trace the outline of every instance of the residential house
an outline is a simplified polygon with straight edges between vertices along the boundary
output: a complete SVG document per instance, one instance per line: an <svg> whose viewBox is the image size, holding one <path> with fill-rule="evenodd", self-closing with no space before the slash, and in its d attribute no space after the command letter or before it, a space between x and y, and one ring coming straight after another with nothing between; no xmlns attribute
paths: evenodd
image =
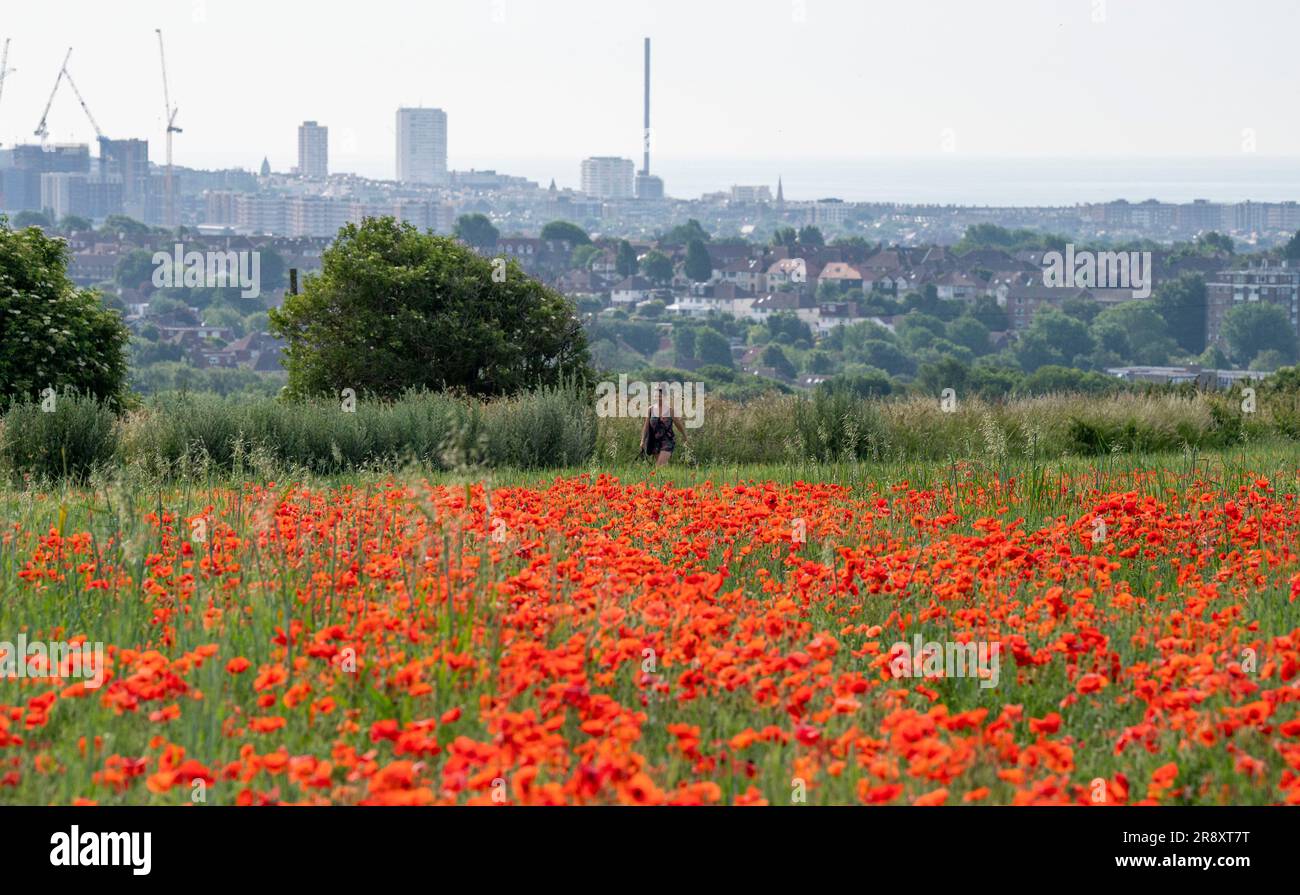
<svg viewBox="0 0 1300 895"><path fill-rule="evenodd" d="M644 277L640 275L634 275L624 279L612 287L610 296L613 304L618 305L633 305L654 298L655 290L651 283Z"/></svg>

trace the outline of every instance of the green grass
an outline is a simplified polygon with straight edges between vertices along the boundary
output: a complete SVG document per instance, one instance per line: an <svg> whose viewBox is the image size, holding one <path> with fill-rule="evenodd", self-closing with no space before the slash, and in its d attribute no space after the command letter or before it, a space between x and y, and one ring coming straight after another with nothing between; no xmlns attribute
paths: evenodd
<svg viewBox="0 0 1300 895"><path fill-rule="evenodd" d="M903 480L920 492L947 486L964 495L971 483L1015 485L1014 517L1030 532L1061 516L1080 517L1088 507L1090 483L1109 488L1152 469L1157 475L1132 483L1135 492L1161 497L1171 488L1185 491L1193 481L1236 484L1248 476L1269 475L1282 493L1293 487L1300 458L1290 444L1270 441L1210 452L1130 453L1048 459L1006 455L973 460L864 462L853 460L696 465L686 450L668 467L655 469L640 461L604 465L595 458L559 469L457 467L431 471L430 481L458 487L481 481L490 488L540 487L560 477L612 475L624 482L670 483L681 489L722 482L833 483L848 487L850 498L885 496ZM254 549L242 573L257 588L237 592L250 611L229 614L219 656L187 679L207 695L199 704L180 696L141 706L142 714L175 700L185 708L180 721L166 727L145 722L139 713L118 714L87 701L59 708L48 725L30 734L27 752L47 754L64 772L44 775L27 765L17 787L0 788L0 802L61 803L92 792L106 803L123 800L88 784L103 758L82 758L75 744L82 735L100 735L118 755L154 755L149 739L160 732L206 763L235 761L241 742L224 737L222 726L231 705L252 706L252 679L258 666L277 660L270 633L293 617L319 627L343 616L338 604L298 605L292 597L306 582L283 551ZM121 563L137 585L148 576L147 557L163 547L158 529L144 518L163 509L184 520L214 501L213 489L238 488L242 481L213 464L167 482L140 468L100 469L79 485L67 479L46 489L0 488L0 515L9 530L93 534L92 552ZM151 616L156 607L137 591L87 591L75 580L57 581L37 591L18 581L31 544L0 538L0 639L18 632L86 631L105 643L155 643L172 659L215 639L192 619L178 627L176 643L160 646ZM1233 799L1243 802L1274 802L1275 790L1243 784L1223 749L1185 752L1167 730L1154 753L1132 747L1118 759L1096 744L1143 720L1143 703L1072 712L1064 731L1076 738L1076 782L1124 770L1139 790L1156 767L1177 758L1183 781L1208 776L1233 782ZM719 692L685 705L650 697L640 749L670 777L691 775L671 749L668 721L700 725L702 743L722 742L745 727L790 726L780 706L757 711L744 692ZM428 700L416 700L367 681L330 694L365 720L431 718L454 705L471 705L491 684L443 669ZM1021 704L1027 719L1056 711L1068 685L1062 663L1053 663L1021 680L1004 664L1002 685L987 691L955 679L932 684L954 711L984 706L994 717L1003 705ZM481 633L493 624L490 585L477 577L469 604L424 609L439 639L494 663L500 646ZM318 473L302 467L284 477L275 469L246 469L247 479L274 485L280 499L296 488L353 488L362 493L378 493L391 476L376 472ZM775 805L788 803L795 745L759 749L755 781L720 772L715 777L728 799L754 781ZM1289 601L1281 577L1250 602L1262 640L1300 628L1300 606ZM269 709L284 713L289 725L274 734L254 737L267 752L282 745L292 754L327 755L333 738L305 721L304 712ZM804 553L821 560L833 545L911 536L909 521L901 515L868 529L852 525L840 539L811 538ZM784 563L758 550L731 563L734 584L761 601L759 569L782 581L789 572ZM1149 615L1137 614L1106 629L1125 668L1155 654L1130 642ZM1122 572L1138 596L1151 596L1155 581L1172 581L1174 568L1166 561L1156 565L1131 564ZM857 772L851 767L846 776L809 789L810 804L852 802ZM1013 788L979 765L961 780L961 791L987 784L994 802L1009 800ZM437 531L448 563L468 552L485 560L487 554L458 529ZM199 580L192 605L231 605L219 577ZM1274 779L1279 761L1262 736L1245 731L1236 742L1237 747L1268 762ZM885 624L898 607L892 600L864 600L855 622ZM811 631L838 631L840 614L813 602L805 618ZM636 705L640 692L630 674L624 674L606 691L624 705ZM880 704L866 700L851 722L872 732L886 714ZM18 705L34 694L30 686L0 680L0 704ZM231 509L237 528L267 524L250 502ZM454 734L487 740L489 731L468 711ZM224 673L224 662L237 654L251 659L254 669L234 680ZM625 521L607 506L591 505L592 529ZM972 535L979 510L958 504L960 520L952 531ZM547 631L546 643L554 648L582 627L565 622ZM942 641L953 634L945 624L920 624L907 631ZM490 575L498 581L525 568L526 561L508 556ZM720 536L699 565L721 566L728 541ZM145 797L157 805L189 800L187 791ZM234 787L212 787L209 803L231 802ZM546 546L562 559L572 548L554 538ZM397 481L410 481L426 472L420 466L397 473ZM362 732L346 739L362 750L373 747ZM851 635L842 641L841 659L862 640ZM534 703L527 693L514 700L519 711ZM390 599L373 580L375 599ZM139 801L144 791L136 787L129 801Z"/></svg>

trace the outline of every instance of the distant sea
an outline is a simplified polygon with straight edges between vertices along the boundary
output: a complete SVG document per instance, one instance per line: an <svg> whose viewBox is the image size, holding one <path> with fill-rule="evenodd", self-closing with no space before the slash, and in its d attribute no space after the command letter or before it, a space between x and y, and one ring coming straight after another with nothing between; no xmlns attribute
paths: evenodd
<svg viewBox="0 0 1300 895"><path fill-rule="evenodd" d="M1300 158L1246 155L1240 157L1156 159L993 158L949 155L906 158L727 160L709 159L685 160L668 157L652 161L652 171L663 178L668 195L678 198L697 198L704 193L726 190L733 184L768 184L775 195L778 176L782 179L786 198L803 200L833 197L845 200L937 204L1024 206L1065 205L1121 199L1138 202L1153 198L1167 202L1189 202L1197 198L1223 202L1300 200ZM528 177L546 186L554 175L559 186L577 187L579 161L519 158L476 162L471 165ZM456 168L471 166L453 159Z"/></svg>
<svg viewBox="0 0 1300 895"><path fill-rule="evenodd" d="M664 155L652 160L652 172L662 177L670 197L693 199L705 193L727 190L732 184L768 184L775 195L778 176L782 178L786 198L802 200L835 197L843 200L966 205L1068 205L1115 200L1181 202L1203 199L1219 202L1300 200L1300 158L1244 154L1217 158L999 158L957 154L914 157L763 159L682 159ZM578 187L580 159L535 157L464 158L453 154L450 163L456 170L485 169L526 177L546 187L553 177L560 187ZM382 179L393 177L393 158L353 157L331 152L331 169ZM189 158L186 163L209 167L250 166L247 159ZM629 155L639 167L641 157Z"/></svg>
<svg viewBox="0 0 1300 895"><path fill-rule="evenodd" d="M1189 202L1198 198L1223 202L1300 200L1300 158L1249 156L1206 159L1099 159L981 158L956 155L912 158L875 158L824 160L678 160L666 158L651 167L663 179L669 196L693 199L704 193L728 189L733 184L769 184L775 195L778 175L782 180L786 198L799 200L833 197L849 201L1018 206L1065 205L1121 199L1138 202L1153 198L1165 202ZM499 169L519 173L547 185L553 167L529 174L527 160L519 160L509 168L503 159ZM578 164L572 162L573 173L567 184L576 186Z"/></svg>

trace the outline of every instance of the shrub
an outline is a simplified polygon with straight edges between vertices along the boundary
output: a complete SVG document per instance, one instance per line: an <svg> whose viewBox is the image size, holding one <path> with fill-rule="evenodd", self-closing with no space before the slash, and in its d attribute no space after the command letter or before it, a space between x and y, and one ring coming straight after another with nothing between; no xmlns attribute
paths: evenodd
<svg viewBox="0 0 1300 895"><path fill-rule="evenodd" d="M345 412L341 402L321 400L287 403L271 399L225 398L210 395L158 396L128 421L123 441L124 455L150 475L167 476L205 464L230 471L256 455L280 467L335 473L379 465L390 467L410 462L437 469L478 465L542 468L578 465L591 455L595 437L594 408L584 389L576 382L488 402L447 393L409 392L394 401L357 400L354 412Z"/></svg>
<svg viewBox="0 0 1300 895"><path fill-rule="evenodd" d="M0 425L0 463L13 477L52 481L67 478L83 482L95 469L108 466L112 461L117 447L116 416L111 408L93 397L69 393L53 399L54 409L48 412L42 402L24 401L11 404Z"/></svg>

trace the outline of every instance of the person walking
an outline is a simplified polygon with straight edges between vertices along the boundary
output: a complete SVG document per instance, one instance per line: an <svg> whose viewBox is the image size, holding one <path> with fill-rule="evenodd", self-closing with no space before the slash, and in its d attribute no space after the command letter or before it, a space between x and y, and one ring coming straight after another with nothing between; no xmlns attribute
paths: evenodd
<svg viewBox="0 0 1300 895"><path fill-rule="evenodd" d="M655 402L649 412L643 427L641 445L643 454L655 458L656 467L664 466L669 462L675 449L675 430L680 433L684 442L686 437L685 429L680 419L674 416L670 407L665 407L663 389L656 391Z"/></svg>

